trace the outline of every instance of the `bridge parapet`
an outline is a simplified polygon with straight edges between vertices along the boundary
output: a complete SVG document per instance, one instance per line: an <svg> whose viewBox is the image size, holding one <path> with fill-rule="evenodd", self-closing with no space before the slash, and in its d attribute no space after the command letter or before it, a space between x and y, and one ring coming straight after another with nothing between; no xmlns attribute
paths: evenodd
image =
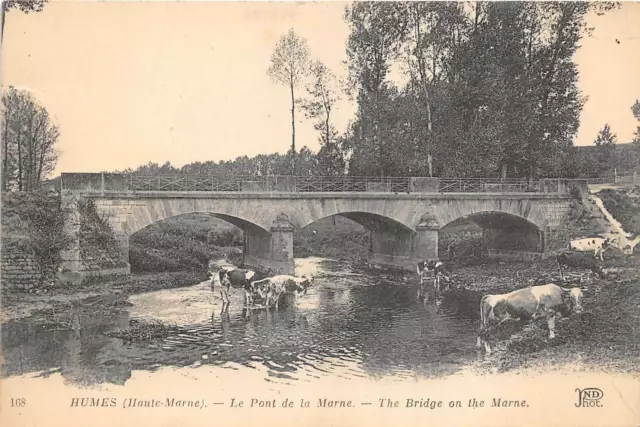
<svg viewBox="0 0 640 427"><path fill-rule="evenodd" d="M270 193L275 192L298 193L400 193L413 194L458 193L528 193L570 195L575 189L581 192L587 190L587 179L550 178L537 180L514 178L510 179L488 178L440 178L418 177L372 177L350 176L286 176L282 175L231 177L208 175L170 174L150 175L106 173L63 173L61 177L61 190L91 193L118 192L175 192L179 191L192 192L237 192Z"/></svg>

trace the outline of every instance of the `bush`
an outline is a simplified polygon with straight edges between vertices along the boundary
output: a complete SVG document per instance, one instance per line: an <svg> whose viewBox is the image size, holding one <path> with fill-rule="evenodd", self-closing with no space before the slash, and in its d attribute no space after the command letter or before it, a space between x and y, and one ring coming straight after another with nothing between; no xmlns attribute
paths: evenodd
<svg viewBox="0 0 640 427"><path fill-rule="evenodd" d="M130 261L132 272L165 272L188 271L207 271L209 260L224 258L229 247L242 242L241 231L233 226L206 214L190 214L169 219L152 225L134 234L130 239Z"/></svg>

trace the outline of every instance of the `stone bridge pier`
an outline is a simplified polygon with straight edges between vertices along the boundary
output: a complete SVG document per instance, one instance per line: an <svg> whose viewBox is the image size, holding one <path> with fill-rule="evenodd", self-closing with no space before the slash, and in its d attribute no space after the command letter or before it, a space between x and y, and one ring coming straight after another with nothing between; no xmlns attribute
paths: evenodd
<svg viewBox="0 0 640 427"><path fill-rule="evenodd" d="M248 226L244 228L245 239L244 258L244 262L245 266L251 267L265 272L270 270L277 274L295 274L295 267L293 255L293 239L294 227L285 214L279 214L273 222L268 233L258 227Z"/></svg>

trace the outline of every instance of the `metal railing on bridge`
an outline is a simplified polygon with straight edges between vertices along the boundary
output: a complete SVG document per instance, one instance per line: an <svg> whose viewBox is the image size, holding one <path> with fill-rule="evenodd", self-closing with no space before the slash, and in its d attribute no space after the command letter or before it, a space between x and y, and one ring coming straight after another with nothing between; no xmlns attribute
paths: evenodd
<svg viewBox="0 0 640 427"><path fill-rule="evenodd" d="M187 174L159 174L155 175L100 173L63 173L61 177L61 189L94 192L116 191L137 192L186 192L190 191L207 192L292 192L299 193L322 192L434 193L568 193L571 187L577 186L586 188L587 180L583 179L576 180L559 178L541 179L455 178L403 177L329 176L294 176L280 175L258 176L226 176Z"/></svg>

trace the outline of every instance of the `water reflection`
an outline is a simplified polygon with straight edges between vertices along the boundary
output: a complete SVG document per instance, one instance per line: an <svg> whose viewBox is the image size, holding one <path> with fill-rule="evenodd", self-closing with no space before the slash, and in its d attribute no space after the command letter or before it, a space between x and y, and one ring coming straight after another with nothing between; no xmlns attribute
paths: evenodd
<svg viewBox="0 0 640 427"><path fill-rule="evenodd" d="M47 331L32 318L9 322L2 327L5 375L60 369L65 379L79 384L124 383L131 375L132 370L149 370L168 365L181 367L209 364L240 371L262 365L267 368L265 381L290 384L329 375L351 378L392 374L398 378L439 375L453 372L475 356L475 335L477 327L472 319L465 319L433 305L422 305L415 300L416 285L370 275L354 274L342 264L307 260L307 267L315 270L314 286L295 303L291 302L277 312L273 310L243 310L241 292L231 295L230 310L220 314L220 300L204 282L187 288L160 291L131 297L132 307L113 316L72 315L72 326L67 330ZM176 323L179 327L176 333L163 339L147 343L123 344L120 339L107 337L104 332L127 326L130 318L156 319Z"/></svg>

